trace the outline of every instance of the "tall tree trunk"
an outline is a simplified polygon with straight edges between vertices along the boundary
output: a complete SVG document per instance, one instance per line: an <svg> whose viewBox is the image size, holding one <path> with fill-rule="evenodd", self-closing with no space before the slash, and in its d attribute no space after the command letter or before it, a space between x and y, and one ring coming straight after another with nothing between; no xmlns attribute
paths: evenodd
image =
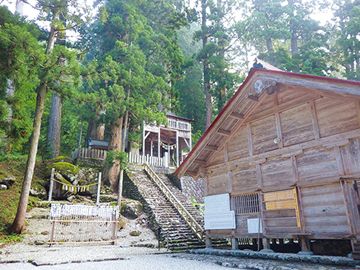
<svg viewBox="0 0 360 270"><path fill-rule="evenodd" d="M41 127L41 123L45 105L47 87L45 82L39 88L37 93L36 108L34 120L33 125L33 131L30 143L30 147L23 184L17 211L16 216L11 228L11 231L18 234L22 232L24 228L25 222L25 216L28 202L29 194L35 166Z"/></svg>
<svg viewBox="0 0 360 270"><path fill-rule="evenodd" d="M87 138L88 139L104 140L105 134L105 124L100 122L100 118L101 110L100 108L96 108L95 117L91 118L89 121L88 129Z"/></svg>
<svg viewBox="0 0 360 270"><path fill-rule="evenodd" d="M270 38L266 38L266 42L267 52L272 54L273 53L274 53L273 43L271 38L269 37Z"/></svg>
<svg viewBox="0 0 360 270"><path fill-rule="evenodd" d="M218 81L218 87L217 85L218 95L219 99L217 103L217 108L220 112L225 103L227 98L227 92L225 78L225 72L224 65L223 65L220 71L220 75L221 77ZM227 43L225 38L224 35L220 35L217 39L218 45L218 52L219 58L220 60L225 62L225 51L226 43ZM225 13L223 4L222 1L224 0L217 0L217 4L218 14L217 23L219 27L223 27L223 23L222 19L224 18L224 13Z"/></svg>
<svg viewBox="0 0 360 270"><path fill-rule="evenodd" d="M6 125L5 129L7 134L5 140L6 143L5 150L7 153L11 152L12 148L12 144L10 138L9 140L10 136L12 127L13 115L13 107L12 100L15 94L15 88L14 81L11 79L7 79L6 94L6 98L8 105L7 125Z"/></svg>
<svg viewBox="0 0 360 270"><path fill-rule="evenodd" d="M34 119L33 124L33 130L30 143L30 147L28 157L20 198L16 215L11 228L11 231L15 233L20 233L23 231L25 223L25 217L29 196L30 189L35 167L38 144L40 136L41 127L41 123L45 105L47 86L46 75L44 81L40 85L37 91L36 107ZM56 39L57 32L52 27L51 29L48 40L46 52L48 55L52 52Z"/></svg>
<svg viewBox="0 0 360 270"><path fill-rule="evenodd" d="M289 9L291 12L290 17L290 24L291 42L291 53L292 57L296 56L298 53L298 39L296 27L296 23L294 18L295 14L294 12L295 10L295 0L288 0Z"/></svg>
<svg viewBox="0 0 360 270"><path fill-rule="evenodd" d="M47 140L49 156L50 158L54 158L58 156L59 156L60 152L61 134L61 118L62 104L62 100L59 94L55 93L53 93L52 98L50 115L49 119L48 132Z"/></svg>
<svg viewBox="0 0 360 270"><path fill-rule="evenodd" d="M50 158L54 158L60 155L61 137L61 125L62 103L62 98L58 93L54 92L52 95L52 99L48 127L48 134L47 141L48 151ZM66 42L65 37L65 32L66 31L62 32L62 37L57 40L58 43L65 46ZM59 65L64 66L66 65L66 60L61 58L59 61ZM62 14L60 18L63 22L65 20Z"/></svg>
<svg viewBox="0 0 360 270"><path fill-rule="evenodd" d="M128 133L129 127L128 129L129 121L129 113L130 112L126 111L124 119L122 141L122 151L125 151L126 149L126 147L128 143Z"/></svg>
<svg viewBox="0 0 360 270"><path fill-rule="evenodd" d="M118 118L117 118L115 122L113 122L111 126L110 135L109 150L114 151L121 151L122 149L122 134L123 122L123 118L122 116ZM118 184L120 169L120 162L118 161L114 161L110 167L106 172L107 178L110 184L113 191L116 192L118 191Z"/></svg>
<svg viewBox="0 0 360 270"><path fill-rule="evenodd" d="M212 97L210 91L210 74L209 69L208 54L206 53L207 54L203 56L203 89L205 97L206 114L205 117L205 128L208 128L210 126L212 117ZM206 22L207 24L207 0L201 0L202 24L201 22L202 36L202 46L203 50L205 50L208 42L208 32Z"/></svg>
<svg viewBox="0 0 360 270"><path fill-rule="evenodd" d="M96 128L96 139L99 140L104 140L105 134L105 124L103 123L99 123Z"/></svg>

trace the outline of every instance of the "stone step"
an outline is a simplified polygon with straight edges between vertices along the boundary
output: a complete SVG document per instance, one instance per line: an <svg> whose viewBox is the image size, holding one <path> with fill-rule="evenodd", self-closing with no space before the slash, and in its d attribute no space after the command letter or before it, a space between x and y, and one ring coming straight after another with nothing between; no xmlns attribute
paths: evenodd
<svg viewBox="0 0 360 270"><path fill-rule="evenodd" d="M130 177L133 182L144 199L147 203L144 208L146 211L150 211L156 222L161 228L161 235L170 250L186 250L190 248L204 248L204 243L200 240L197 237L185 221L171 203L167 199L162 192L143 171L139 170L133 171L132 169ZM187 201L187 199L178 188L174 186L170 180L164 175L160 175L163 181L193 217L198 220L199 224L203 224L202 217L196 208L192 204Z"/></svg>

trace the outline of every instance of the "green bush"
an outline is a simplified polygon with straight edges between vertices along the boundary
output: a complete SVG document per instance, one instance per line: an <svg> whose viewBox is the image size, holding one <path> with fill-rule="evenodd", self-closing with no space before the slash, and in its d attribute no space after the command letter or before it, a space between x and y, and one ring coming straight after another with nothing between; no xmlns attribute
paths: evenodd
<svg viewBox="0 0 360 270"><path fill-rule="evenodd" d="M48 160L52 163L62 162L71 163L72 161L69 157L63 156L58 156L54 158L50 160Z"/></svg>
<svg viewBox="0 0 360 270"><path fill-rule="evenodd" d="M130 234L130 236L140 236L141 234L141 232L136 230L135 231L131 231Z"/></svg>
<svg viewBox="0 0 360 270"><path fill-rule="evenodd" d="M55 168L55 170L62 174L66 174L66 173L70 174L74 174L74 175L78 173L80 169L79 167L70 163L66 162L56 162L48 165L48 169Z"/></svg>

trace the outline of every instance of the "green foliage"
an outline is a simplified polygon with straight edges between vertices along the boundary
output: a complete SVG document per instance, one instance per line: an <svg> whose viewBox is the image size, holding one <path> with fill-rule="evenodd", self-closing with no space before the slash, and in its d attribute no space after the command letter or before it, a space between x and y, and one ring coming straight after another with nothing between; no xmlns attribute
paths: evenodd
<svg viewBox="0 0 360 270"><path fill-rule="evenodd" d="M35 100L35 89L39 83L39 74L40 68L45 59L43 49L37 40L39 32L33 25L25 23L19 17L12 15L5 7L0 7L0 12L3 16L0 21L0 119L0 134L6 134L6 139L1 140L0 152L22 151L25 144L27 143L32 131L32 118L34 110ZM12 111L12 115L9 119L10 108ZM10 91L12 84L14 89Z"/></svg>
<svg viewBox="0 0 360 270"><path fill-rule="evenodd" d="M52 163L47 166L49 168L47 169L55 168L55 170L61 173L67 174L71 173L70 174L76 175L79 171L81 169L77 166L67 162L59 161L61 162L58 162Z"/></svg>
<svg viewBox="0 0 360 270"><path fill-rule="evenodd" d="M347 78L356 80L360 80L360 41L359 37L360 33L360 5L358 0L350 1L344 1L336 0L335 3L335 14L337 19L336 32L335 46L334 51L337 56L337 60L340 62L344 69L343 73Z"/></svg>
<svg viewBox="0 0 360 270"><path fill-rule="evenodd" d="M128 156L126 152L116 151L108 151L107 154L106 159L106 163L111 166L115 161L118 161L122 170L127 170L128 158Z"/></svg>

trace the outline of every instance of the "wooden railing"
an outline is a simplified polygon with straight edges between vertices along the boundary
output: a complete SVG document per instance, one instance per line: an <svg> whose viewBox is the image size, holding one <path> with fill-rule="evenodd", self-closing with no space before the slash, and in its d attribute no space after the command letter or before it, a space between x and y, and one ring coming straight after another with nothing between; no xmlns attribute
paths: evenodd
<svg viewBox="0 0 360 270"><path fill-rule="evenodd" d="M79 159L77 158L84 159L90 159L105 160L106 158L107 151L105 150L98 149L84 148L79 148L81 149L76 149L72 154L72 159Z"/></svg>
<svg viewBox="0 0 360 270"><path fill-rule="evenodd" d="M137 164L142 165L146 163L147 164L154 167L166 167L166 163L164 158L153 157L148 155L145 156L136 154L129 153L128 156L128 160L130 164Z"/></svg>
<svg viewBox="0 0 360 270"><path fill-rule="evenodd" d="M168 119L168 123L167 126L171 128L176 129L187 131L190 131L191 129L191 124L185 122L172 119Z"/></svg>
<svg viewBox="0 0 360 270"><path fill-rule="evenodd" d="M153 170L149 165L145 163L144 165L144 169L147 174L150 178L158 187L179 213L199 239L203 239L203 232L204 232L203 228L187 210L171 191L164 183L160 178Z"/></svg>

